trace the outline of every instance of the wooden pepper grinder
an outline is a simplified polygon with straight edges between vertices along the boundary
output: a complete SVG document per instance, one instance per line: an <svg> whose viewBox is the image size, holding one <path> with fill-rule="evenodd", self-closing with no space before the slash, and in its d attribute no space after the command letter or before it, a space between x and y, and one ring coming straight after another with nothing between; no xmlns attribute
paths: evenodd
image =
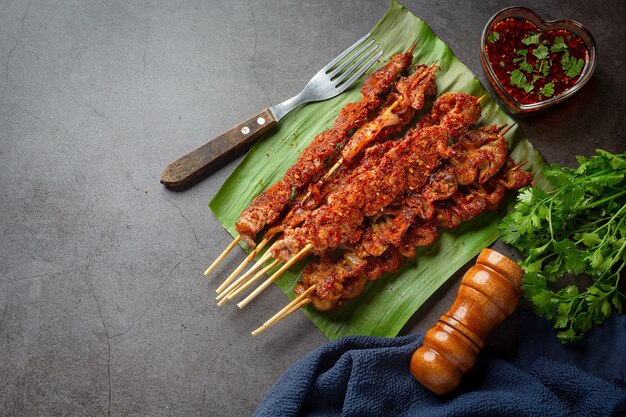
<svg viewBox="0 0 626 417"><path fill-rule="evenodd" d="M491 249L484 249L478 257L476 264L465 273L453 305L425 335L423 345L414 352L411 360L410 369L413 376L428 389L437 394L445 394L457 387L463 374L473 367L480 351L484 346L484 340L494 327L514 311L520 299L523 271L514 261Z"/></svg>

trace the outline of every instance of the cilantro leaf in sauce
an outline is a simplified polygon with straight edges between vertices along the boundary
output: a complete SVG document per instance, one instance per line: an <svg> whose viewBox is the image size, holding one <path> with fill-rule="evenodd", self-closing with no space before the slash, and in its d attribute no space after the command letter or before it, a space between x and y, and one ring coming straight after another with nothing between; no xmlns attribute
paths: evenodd
<svg viewBox="0 0 626 417"><path fill-rule="evenodd" d="M567 44L564 41L563 37L558 36L560 37L555 37L554 44L550 47L550 52L555 53L566 51L568 48Z"/></svg>
<svg viewBox="0 0 626 417"><path fill-rule="evenodd" d="M489 33L488 37L488 41L489 43L493 43L497 42L500 38L500 34L497 32L493 31Z"/></svg>
<svg viewBox="0 0 626 417"><path fill-rule="evenodd" d="M526 45L528 45L539 44L539 40L541 35L541 33L536 33L534 34L529 36L523 39L522 38L522 43Z"/></svg>

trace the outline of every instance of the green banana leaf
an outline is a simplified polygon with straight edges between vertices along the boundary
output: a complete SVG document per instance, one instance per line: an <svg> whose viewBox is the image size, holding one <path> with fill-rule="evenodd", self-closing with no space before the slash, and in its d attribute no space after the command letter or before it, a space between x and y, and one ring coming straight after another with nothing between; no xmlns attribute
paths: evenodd
<svg viewBox="0 0 626 417"><path fill-rule="evenodd" d="M320 312L310 305L302 310L329 339L355 334L394 337L420 306L455 272L498 238L497 223L504 213L487 213L454 230L442 232L435 244L427 248L421 248L416 259L410 261L398 272L369 283L362 295L334 311ZM232 235L236 236L234 225L240 214L252 199L271 184L279 180L316 135L330 127L338 113L347 103L360 100L362 80L347 92L333 99L300 107L290 113L270 132L255 145L213 198L209 205L217 218ZM385 55L370 73L386 63L393 54L404 52L414 44L414 62L429 65L436 61L442 69L437 76L437 94L452 91L465 92L478 97L485 95L481 103L484 111L478 125L495 124L515 124L498 106L473 74L431 30L425 23L394 1L386 13L371 31L371 35L384 49ZM527 160L537 182L541 185L540 171L546 163L523 136L521 130L516 126L507 134L514 161ZM293 289L306 262L302 260L279 278L276 283L290 298L294 298Z"/></svg>

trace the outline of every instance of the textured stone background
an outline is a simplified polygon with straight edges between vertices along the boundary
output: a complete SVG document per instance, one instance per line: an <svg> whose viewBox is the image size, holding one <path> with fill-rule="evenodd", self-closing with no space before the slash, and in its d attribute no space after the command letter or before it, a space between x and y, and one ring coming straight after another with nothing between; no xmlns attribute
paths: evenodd
<svg viewBox="0 0 626 417"><path fill-rule="evenodd" d="M388 1L84 1L0 0L0 368L0 415L120 415L249 416L271 384L297 359L325 341L323 335L299 313L261 337L251 338L249 332L287 300L275 287L243 312L231 307L220 310L212 301L215 282L202 279L201 272L231 239L207 208L207 203L238 162L234 161L185 193L167 192L157 181L166 163L257 111L294 95L322 65L369 30L387 9ZM549 19L569 17L583 22L596 37L600 58L595 77L575 98L546 113L519 119L522 128L548 161L573 164L575 154L588 154L598 147L614 151L624 151L625 61L623 52L625 3L619 0L599 3L577 0L563 7L559 1L535 1L528 4ZM484 82L478 56L480 33L488 18L506 4L495 1L468 2L459 1L404 1L404 5L426 22ZM416 316L406 331L426 329L449 306L458 285L459 273ZM244 256L240 250L222 266L222 271L233 268Z"/></svg>

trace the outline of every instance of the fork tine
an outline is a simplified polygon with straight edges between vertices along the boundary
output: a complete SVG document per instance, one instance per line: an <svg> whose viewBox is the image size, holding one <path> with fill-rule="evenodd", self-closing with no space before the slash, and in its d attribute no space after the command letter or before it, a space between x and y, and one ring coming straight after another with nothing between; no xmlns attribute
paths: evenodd
<svg viewBox="0 0 626 417"><path fill-rule="evenodd" d="M349 86L365 72L377 60L383 55L383 51L381 51L371 59L361 68L353 75L347 81L343 82L346 78L352 74L352 72L358 68L360 64L379 48L377 44L376 47L372 49L360 59L351 67L347 70L339 77L335 80L333 80L336 88L341 88L345 86L343 85Z"/></svg>
<svg viewBox="0 0 626 417"><path fill-rule="evenodd" d="M372 35L369 33L357 41L352 45L345 50L339 55L331 61L324 67L323 66L322 71L326 72L327 71L333 66L337 63L353 50L356 48L367 39Z"/></svg>
<svg viewBox="0 0 626 417"><path fill-rule="evenodd" d="M348 59L336 68L331 72L327 74L330 79L331 79L340 72L347 66L352 63L356 59L363 54L364 51L371 46L374 42L374 40L372 39L364 45L356 52L353 55L350 59Z"/></svg>
<svg viewBox="0 0 626 417"><path fill-rule="evenodd" d="M337 88L340 94L344 91L349 87L360 77L383 55L383 51L381 51L373 57L358 71L349 79L339 86Z"/></svg>

